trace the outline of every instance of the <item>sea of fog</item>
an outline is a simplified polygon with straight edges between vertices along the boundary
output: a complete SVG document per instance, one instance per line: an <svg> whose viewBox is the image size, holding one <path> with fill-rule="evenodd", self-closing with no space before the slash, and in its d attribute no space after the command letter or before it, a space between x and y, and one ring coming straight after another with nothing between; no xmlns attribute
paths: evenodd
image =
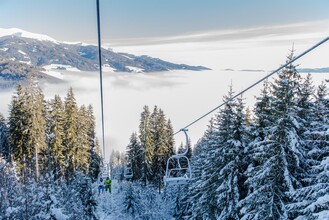
<svg viewBox="0 0 329 220"><path fill-rule="evenodd" d="M267 72L251 71L243 71L214 70L210 71L179 71L155 73L121 73L105 72L103 76L104 113L105 123L105 143L107 155L113 150L124 150L129 142L130 135L134 132L138 132L139 119L144 106L147 105L152 109L156 105L163 110L167 117L171 119L175 131L184 127L194 120L212 109L222 103L222 98L228 91L232 83L234 92L239 92L267 74ZM93 105L95 112L97 124L97 133L100 140L101 131L100 88L99 74L96 72L84 72L60 71L64 82L57 84L53 84L47 83L42 85L46 99L52 99L56 93L64 99L69 88L72 87L74 91L78 105ZM211 114L189 128L189 135L194 145L202 136L207 127L209 120L215 114ZM1 101L0 112L8 117L8 108L11 98L16 90L13 89L4 89L0 91ZM252 110L255 99L263 85L260 84L244 94L245 102ZM318 84L322 81L329 78L329 74L321 73L317 73L312 75L314 83ZM176 143L180 144L184 139L183 134L176 135Z"/></svg>

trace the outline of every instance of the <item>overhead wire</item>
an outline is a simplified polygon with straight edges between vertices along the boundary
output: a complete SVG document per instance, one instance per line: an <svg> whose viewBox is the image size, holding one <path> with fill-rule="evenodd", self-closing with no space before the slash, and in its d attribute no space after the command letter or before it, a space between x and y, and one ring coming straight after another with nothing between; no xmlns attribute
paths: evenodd
<svg viewBox="0 0 329 220"><path fill-rule="evenodd" d="M105 160L105 143L104 118L104 112L103 85L102 63L102 59L101 42L101 38L100 19L100 13L99 0L96 0L97 18L97 24L98 42L98 52L99 64L100 82L100 86L101 104L101 113L102 131L102 145L103 143L102 151L103 155L103 160Z"/></svg>
<svg viewBox="0 0 329 220"><path fill-rule="evenodd" d="M252 88L257 85L261 82L273 75L302 57L313 50L318 47L324 43L329 40L329 35L328 37L322 40L310 48L300 54L285 64L276 69L257 81L251 85L244 89L240 92L230 98L226 101L222 103L205 114L201 116L184 127L175 133L173 134L175 135L182 131L184 129L186 129L202 119L212 113L216 110L228 103Z"/></svg>

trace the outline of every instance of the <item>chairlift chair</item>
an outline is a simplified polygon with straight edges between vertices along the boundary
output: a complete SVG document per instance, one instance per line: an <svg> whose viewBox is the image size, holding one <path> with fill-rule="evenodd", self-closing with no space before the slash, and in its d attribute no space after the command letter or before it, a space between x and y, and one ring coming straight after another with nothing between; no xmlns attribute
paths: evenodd
<svg viewBox="0 0 329 220"><path fill-rule="evenodd" d="M109 172L108 165L109 164L105 163L102 170L102 178L110 177L109 176Z"/></svg>
<svg viewBox="0 0 329 220"><path fill-rule="evenodd" d="M191 177L191 169L189 160L186 155L187 155L188 151L188 140L187 129L183 129L180 131L183 131L185 135L186 139L186 148L184 152L180 153L176 152L176 154L170 157L167 161L166 168L166 172L164 177L164 181L165 185L171 186L174 185L183 185L187 184Z"/></svg>
<svg viewBox="0 0 329 220"><path fill-rule="evenodd" d="M129 161L129 155L128 157L129 150L126 150L126 163L127 163L125 167L124 168L124 178L128 180L132 178L133 176L133 172L131 163Z"/></svg>
<svg viewBox="0 0 329 220"><path fill-rule="evenodd" d="M130 179L133 177L133 173L131 165L128 164L125 168L124 171L124 175L125 179L129 180Z"/></svg>

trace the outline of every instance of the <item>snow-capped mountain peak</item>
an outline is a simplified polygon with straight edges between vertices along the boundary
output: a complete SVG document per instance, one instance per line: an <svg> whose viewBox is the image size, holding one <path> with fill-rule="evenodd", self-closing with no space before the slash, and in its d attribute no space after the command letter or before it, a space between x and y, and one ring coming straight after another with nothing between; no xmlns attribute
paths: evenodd
<svg viewBox="0 0 329 220"><path fill-rule="evenodd" d="M40 34L33 33L16 28L10 28L8 29L0 28L0 55L1 59L21 62L38 67L45 67L51 65L56 65L56 69L69 69L74 68L85 71L98 71L98 47L95 45L89 45L82 43L70 43L57 41L49 36ZM182 64L176 64L164 61L157 58L153 58L144 55L140 56L124 53L117 53L109 49L103 48L104 66L108 71L127 72L157 72L175 70L179 69L184 70L204 70L208 68L197 66L190 66Z"/></svg>
<svg viewBox="0 0 329 220"><path fill-rule="evenodd" d="M0 28L0 37L7 36L17 36L27 38L35 39L41 41L50 41L55 43L59 43L56 40L46 35L40 34L38 34L30 32L16 28Z"/></svg>

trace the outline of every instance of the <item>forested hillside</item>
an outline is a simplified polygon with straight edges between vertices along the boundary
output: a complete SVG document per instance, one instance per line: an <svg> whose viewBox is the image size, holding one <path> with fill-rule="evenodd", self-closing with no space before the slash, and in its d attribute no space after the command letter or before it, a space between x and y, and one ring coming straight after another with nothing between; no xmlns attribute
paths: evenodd
<svg viewBox="0 0 329 220"><path fill-rule="evenodd" d="M328 165L329 153L329 105L328 92L325 82L315 89L310 75L303 78L296 70L296 66L290 65L279 73L273 82L266 81L251 113L245 106L242 97L225 105L211 121L207 130L196 146L192 157L193 171L193 177L190 182L186 196L189 202L189 214L192 219L241 219L245 220L254 219L327 219L329 215L329 185L328 181L329 175ZM234 93L231 89L224 100L229 99ZM287 62L293 58L293 54L289 55Z"/></svg>
<svg viewBox="0 0 329 220"><path fill-rule="evenodd" d="M1 194L0 216L9 219L56 219L58 215L66 215L72 218L76 216L93 216L93 209L87 209L87 205L96 206L92 193L91 184L97 179L100 168L101 160L99 149L95 133L95 120L92 106L78 106L71 88L63 101L57 94L52 100L45 100L42 91L31 77L27 87L18 86L15 94L12 98L8 121L0 114L0 152L2 157L0 161L0 172ZM70 206L73 202L76 206Z"/></svg>

